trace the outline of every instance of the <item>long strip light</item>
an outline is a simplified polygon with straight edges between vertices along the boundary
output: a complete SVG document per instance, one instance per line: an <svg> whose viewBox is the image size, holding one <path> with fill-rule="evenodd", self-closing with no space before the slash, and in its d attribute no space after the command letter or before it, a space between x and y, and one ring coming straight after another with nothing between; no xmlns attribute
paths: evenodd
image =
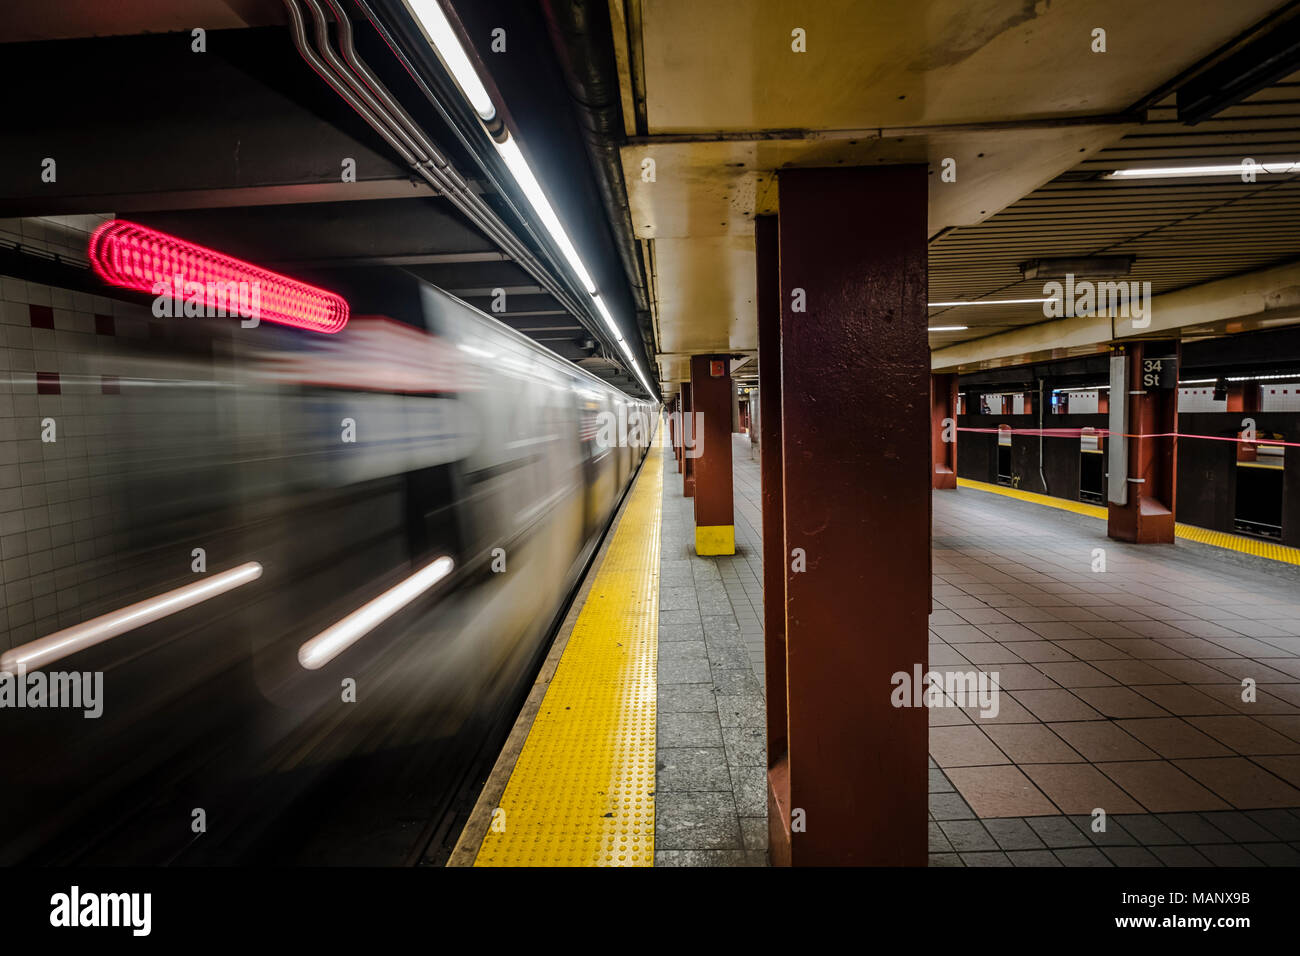
<svg viewBox="0 0 1300 956"><path fill-rule="evenodd" d="M116 219L103 223L89 238L88 256L93 269L107 284L185 301L202 301L206 313L240 314L319 333L336 333L346 325L349 315L348 303L339 295L287 277L208 248L126 220Z"/></svg>
<svg viewBox="0 0 1300 956"><path fill-rule="evenodd" d="M596 287L563 226L515 141L507 132L504 142L493 141L508 168L543 224L556 242L565 258L589 294L595 295Z"/></svg>
<svg viewBox="0 0 1300 956"><path fill-rule="evenodd" d="M1143 167L1115 170L1101 177L1108 180L1177 178L1216 176L1238 176L1246 172L1280 175L1300 173L1300 160L1280 160L1255 163L1240 162L1232 164L1222 164L1176 167Z"/></svg>
<svg viewBox="0 0 1300 956"><path fill-rule="evenodd" d="M1225 376L1221 378L1211 378L1192 380L1180 380L1177 385L1214 384L1220 381L1236 383L1262 381L1300 380L1300 373L1286 373L1282 374L1256 375L1252 376Z"/></svg>
<svg viewBox="0 0 1300 956"><path fill-rule="evenodd" d="M937 302L927 302L929 308L988 305L1006 305L1029 304L1040 304L1056 300L1052 298L1031 298L1027 299L981 300L972 300Z"/></svg>
<svg viewBox="0 0 1300 956"><path fill-rule="evenodd" d="M961 325L953 325L949 326L932 326L928 328L928 331L932 333L937 332L947 332L966 331L969 326Z"/></svg>
<svg viewBox="0 0 1300 956"><path fill-rule="evenodd" d="M201 580L53 633L15 648L0 656L0 672L18 673L20 669L30 671L195 605L258 579L264 570L258 562L247 562L229 570L209 576Z"/></svg>
<svg viewBox="0 0 1300 956"><path fill-rule="evenodd" d="M654 391L636 359L632 347L624 339L612 315L599 294L592 278L549 200L510 132L507 128L499 137L490 137L505 165L577 278L591 297L596 309L627 359L629 365L649 395L654 396ZM405 0L407 7L435 52L484 123L496 117L496 110L471 60L437 0Z"/></svg>
<svg viewBox="0 0 1300 956"><path fill-rule="evenodd" d="M450 557L442 556L431 562L415 573L301 645L297 655L300 664L307 670L319 669L451 573L454 563Z"/></svg>
<svg viewBox="0 0 1300 956"><path fill-rule="evenodd" d="M495 106L440 5L436 0L407 0L407 6L429 42L473 108L484 121L491 121L496 115Z"/></svg>

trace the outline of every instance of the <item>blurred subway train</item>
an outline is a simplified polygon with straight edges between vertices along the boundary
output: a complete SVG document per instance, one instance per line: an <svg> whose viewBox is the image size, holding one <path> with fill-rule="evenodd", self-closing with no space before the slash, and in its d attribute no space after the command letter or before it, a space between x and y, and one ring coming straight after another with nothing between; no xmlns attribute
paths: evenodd
<svg viewBox="0 0 1300 956"><path fill-rule="evenodd" d="M26 360L13 350L8 371L24 500L25 561L5 561L6 672L103 674L99 717L29 701L0 711L6 769L0 795L0 863L397 863L422 861L499 747L582 575L651 441L658 412L407 272L352 271L337 279L355 313L340 333L328 335L230 317L158 318L144 295L101 314L87 294L26 283L28 302L4 301L6 334L34 336ZM53 328L31 327L28 310L49 307ZM72 635L53 650L39 642L53 631Z"/></svg>

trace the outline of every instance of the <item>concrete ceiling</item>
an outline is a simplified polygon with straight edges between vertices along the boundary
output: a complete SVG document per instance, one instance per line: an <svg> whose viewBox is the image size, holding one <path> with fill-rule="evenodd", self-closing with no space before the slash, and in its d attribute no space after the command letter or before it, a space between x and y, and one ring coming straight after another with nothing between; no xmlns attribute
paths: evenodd
<svg viewBox="0 0 1300 956"><path fill-rule="evenodd" d="M1118 168L1235 164L1250 156L1257 161L1300 157L1300 74L1295 74L1192 127L1177 121L1171 100L1150 111L1149 122L979 225L953 230L930 244L930 300L961 301L980 298L1009 299L1042 297L1044 280L1024 280L1018 265L1031 258L1054 256L1134 255L1130 280L1151 282L1157 312L1167 315L1175 291L1204 286L1209 300L1221 279L1247 274L1286 276L1291 273L1260 271L1300 258L1300 174L1259 176L1253 184L1236 177L1201 177L1144 181L1106 180L1102 176ZM981 352L976 343L994 335L1003 337L986 348L1004 354L1008 331L1045 323L1041 305L932 308L931 325L966 324L968 331L933 334L930 340L943 367L958 356L963 364ZM1223 312L1216 319L1242 319L1231 326L1240 332L1257 326L1241 313ZM1260 294L1277 296L1285 286L1260 286ZM1280 314L1262 315L1258 321L1276 322ZM1090 341L1102 344L1112 336L1103 335ZM1197 326L1213 318L1201 313Z"/></svg>
<svg viewBox="0 0 1300 956"><path fill-rule="evenodd" d="M1152 0L1141 5L1122 0L889 0L867 4L850 0L755 0L742 4L670 0L611 0L628 138L622 154L634 229L650 263L661 374L667 382L687 379L687 355L701 350L751 354L756 348L752 217L777 210L776 172L785 167L911 162L931 164L930 232L938 249L956 232L976 226L1130 134L1146 119L1145 98L1275 10L1279 0ZM948 156L957 160L957 182L939 182L938 163ZM1095 28L1106 30L1107 53L1090 51ZM792 51L792 30L804 30L806 53ZM641 176L647 159L655 161L653 182ZM962 287L969 296L988 292L976 284Z"/></svg>

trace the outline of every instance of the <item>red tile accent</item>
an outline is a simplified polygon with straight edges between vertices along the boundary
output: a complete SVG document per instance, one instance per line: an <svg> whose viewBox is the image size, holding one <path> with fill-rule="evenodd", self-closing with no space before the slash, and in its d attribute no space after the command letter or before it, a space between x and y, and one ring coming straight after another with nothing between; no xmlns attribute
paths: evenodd
<svg viewBox="0 0 1300 956"><path fill-rule="evenodd" d="M31 326L37 328L54 329L53 307L34 304L29 304L29 313Z"/></svg>
<svg viewBox="0 0 1300 956"><path fill-rule="evenodd" d="M110 315L95 314L95 330L97 334L110 336L115 335L115 326L114 317Z"/></svg>
<svg viewBox="0 0 1300 956"><path fill-rule="evenodd" d="M37 394L52 394L56 395L61 393L61 389L59 373L55 372L37 372L36 376L37 388Z"/></svg>

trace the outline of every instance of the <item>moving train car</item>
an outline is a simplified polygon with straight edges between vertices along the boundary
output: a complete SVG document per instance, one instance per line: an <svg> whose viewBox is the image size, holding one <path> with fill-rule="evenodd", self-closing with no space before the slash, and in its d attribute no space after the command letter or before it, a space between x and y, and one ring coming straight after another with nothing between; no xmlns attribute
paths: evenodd
<svg viewBox="0 0 1300 956"><path fill-rule="evenodd" d="M411 274L388 270L350 273L339 281L355 313L341 332L325 335L229 317L159 318L142 295L136 305L26 282L26 301L3 302L10 343L31 331L31 358L14 358L10 372L23 498L23 562L6 561L7 630L0 665L16 675L26 653L31 673L103 675L97 716L37 704L0 713L0 735L9 769L0 792L0 862L397 862L418 860L474 763L501 743L489 735L514 716L567 602L649 444L656 412ZM71 636L48 661L30 654L51 631ZM125 628L103 628L127 607L136 615ZM38 307L54 318L46 329L28 319ZM639 424L611 441L619 417Z"/></svg>

